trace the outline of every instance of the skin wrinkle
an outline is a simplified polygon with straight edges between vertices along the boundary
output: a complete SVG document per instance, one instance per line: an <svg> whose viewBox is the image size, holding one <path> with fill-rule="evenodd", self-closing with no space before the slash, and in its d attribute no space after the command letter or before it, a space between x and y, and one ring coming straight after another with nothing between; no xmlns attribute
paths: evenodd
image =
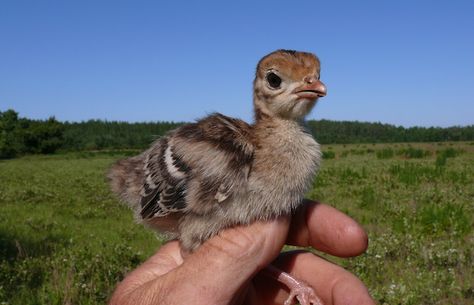
<svg viewBox="0 0 474 305"><path fill-rule="evenodd" d="M218 248L234 261L246 261L248 257L252 251L245 252L238 255L235 255L236 252L230 251L222 247ZM226 246L232 245L232 249L245 248L237 241L230 237L225 235L226 234L218 234L217 236L222 240L224 240L227 244ZM243 253L243 256L239 256L242 255Z"/></svg>
<svg viewBox="0 0 474 305"><path fill-rule="evenodd" d="M265 238L263 245L270 243L272 244L266 247L268 247L272 249L281 249L283 246L285 242L284 240L280 241L278 241L274 239ZM289 227L291 223L291 221L289 217L284 216L280 216L279 219L280 221L284 221L285 228L285 232L286 231L284 236L287 236L289 232L290 228ZM258 266L258 270L260 270L264 268L269 264L264 262L262 259L259 261L263 262ZM275 257L270 258L268 261L272 261L276 258L276 254Z"/></svg>
<svg viewBox="0 0 474 305"><path fill-rule="evenodd" d="M229 282L225 278L221 279L223 273L219 270L226 270L223 268L228 268L228 260L225 259L222 249L213 245L209 245L209 247L203 249L199 256L204 257L210 253L214 253L214 256L221 258L206 262L204 266L204 261L195 259L185 260L183 264L179 268L179 279L175 287L178 292L169 294L182 297L181 302L175 302L175 304L184 304L186 299L191 299L198 295L200 296L203 303L217 304L215 299L215 295L219 295L219 281L225 281ZM213 280L209 281L202 281L202 278L210 278L215 275ZM189 296L183 296L181 291L186 291Z"/></svg>
<svg viewBox="0 0 474 305"><path fill-rule="evenodd" d="M338 304L351 305L372 305L375 303L370 299L368 290L359 279L357 283L352 283L352 285L348 285L349 279L346 277L340 277L332 284L333 290L332 297L333 303L337 302ZM341 293L340 289L341 290L345 291L356 290L353 288L363 289L367 293L364 295L360 295L356 298L352 296L356 294Z"/></svg>
<svg viewBox="0 0 474 305"><path fill-rule="evenodd" d="M178 275L169 271L173 270L173 267L178 266L181 262L176 260L176 258L169 255L160 255L157 259L147 262L148 265L160 266L162 269L164 265L169 267L164 270L159 270L162 272L158 273L149 270L155 270L151 267L146 269L147 276L148 280L132 282L128 288L124 290L120 297L113 301L117 304L137 304L134 300L142 300L140 303L146 304L150 304L152 295L147 299L143 300L141 290L146 289L150 289L150 291L156 291L155 300L163 300L167 299L163 292L167 289L163 289L160 287L174 287L178 281L176 279Z"/></svg>
<svg viewBox="0 0 474 305"><path fill-rule="evenodd" d="M144 304L152 304L156 301L162 300L166 300L167 298L162 287L174 287L175 285L173 282L168 280L171 277L175 277L176 274L169 273L164 276L161 276L141 284L141 285L130 291L124 292L122 296L116 300L115 299L116 304L137 304L137 305ZM148 294L143 297L142 293L141 293L144 289L152 291L157 291L153 294ZM138 304L136 301L140 301Z"/></svg>
<svg viewBox="0 0 474 305"><path fill-rule="evenodd" d="M184 274L199 274L199 270L203 271L204 270L213 270L214 279L211 281L215 285L201 287L208 297L208 304L227 304L228 296L219 289L219 284L223 282L232 283L232 284L224 290L226 291L233 287L233 289L238 290L244 289L248 278L252 274L248 271L253 269L252 264L253 265L252 255L245 254L244 256L234 255L240 252L247 252L245 251L238 251L243 249L231 238L221 238L220 236L216 236L216 242L212 243L209 243L209 247L205 248L206 244L199 248L196 253L209 257L211 253L213 257L219 258L210 265L198 266L196 271L189 270ZM200 252L201 247L205 250ZM196 285L201 285L202 280L200 282ZM195 266L194 264L189 264L187 265ZM231 248L227 249L230 244ZM217 300L214 296L218 296Z"/></svg>
<svg viewBox="0 0 474 305"><path fill-rule="evenodd" d="M262 253L261 248L277 248L282 247L283 241L278 241L274 239L270 239L263 235L263 236L254 230L254 227L249 228L252 230L250 233L248 228L244 226L235 228L235 231L238 232L239 238L234 238L236 237L228 235L225 231L218 235L219 237L223 238L230 243L234 245L239 249L246 249L246 251L241 252L237 252L238 256L234 258L238 261L244 260L249 258L251 259L257 255L259 255Z"/></svg>

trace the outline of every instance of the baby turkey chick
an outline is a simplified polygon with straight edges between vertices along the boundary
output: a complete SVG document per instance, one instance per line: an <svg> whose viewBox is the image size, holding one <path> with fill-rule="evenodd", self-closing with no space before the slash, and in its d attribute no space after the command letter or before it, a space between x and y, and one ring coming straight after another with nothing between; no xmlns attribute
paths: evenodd
<svg viewBox="0 0 474 305"><path fill-rule="evenodd" d="M113 166L109 174L113 191L132 207L139 221L171 238L178 238L184 251L193 251L205 241L223 229L238 224L248 224L257 220L264 220L290 214L302 201L319 167L321 155L319 146L302 124L304 118L311 110L319 97L325 96L326 88L320 80L320 62L314 54L289 50L278 50L263 57L258 63L254 83L254 101L255 121L251 126L244 121L217 114L213 114L194 123L181 126L155 142L150 148L138 156L119 161ZM276 277L292 289L291 298L285 303L290 305L295 294L303 305L320 302L313 292L309 292L288 275L280 272Z"/></svg>

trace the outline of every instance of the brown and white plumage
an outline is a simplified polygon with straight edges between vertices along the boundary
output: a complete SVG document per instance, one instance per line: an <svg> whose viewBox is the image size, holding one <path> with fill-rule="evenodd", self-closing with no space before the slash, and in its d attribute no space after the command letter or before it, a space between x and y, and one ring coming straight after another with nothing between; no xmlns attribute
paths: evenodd
<svg viewBox="0 0 474 305"><path fill-rule="evenodd" d="M184 250L191 251L224 228L239 224L247 224L259 219L270 219L280 215L291 213L301 202L319 167L321 153L318 145L304 127L303 120L312 108L318 98L325 95L326 89L319 79L320 68L318 59L313 54L286 50L278 50L262 58L258 64L254 84L255 123L251 124L219 114L213 114L194 123L181 126L155 142L149 149L138 156L120 161L112 167L109 175L113 190L135 210L137 218L150 227L180 240Z"/></svg>

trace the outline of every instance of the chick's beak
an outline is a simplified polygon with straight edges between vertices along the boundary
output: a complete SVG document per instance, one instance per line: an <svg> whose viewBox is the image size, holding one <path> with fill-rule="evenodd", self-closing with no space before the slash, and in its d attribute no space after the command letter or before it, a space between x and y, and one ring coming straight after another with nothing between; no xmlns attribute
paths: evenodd
<svg viewBox="0 0 474 305"><path fill-rule="evenodd" d="M323 97L326 95L327 91L326 86L319 80L314 80L306 84L297 88L293 91L299 98L316 98Z"/></svg>

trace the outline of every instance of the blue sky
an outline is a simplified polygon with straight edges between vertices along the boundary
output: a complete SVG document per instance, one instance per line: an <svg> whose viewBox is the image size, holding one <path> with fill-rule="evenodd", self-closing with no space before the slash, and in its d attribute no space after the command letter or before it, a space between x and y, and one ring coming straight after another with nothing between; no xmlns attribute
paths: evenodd
<svg viewBox="0 0 474 305"><path fill-rule="evenodd" d="M7 0L0 2L0 112L12 107L23 116L42 119L55 115L58 120L78 121L92 119L134 121L155 121L160 120L189 121L214 111L248 120L252 118L252 83L256 63L265 54L279 48L302 50L316 53L322 61L322 79L328 87L328 96L320 100L308 119L353 120L379 122L405 126L445 126L474 124L474 1L218 1L37 1Z"/></svg>

